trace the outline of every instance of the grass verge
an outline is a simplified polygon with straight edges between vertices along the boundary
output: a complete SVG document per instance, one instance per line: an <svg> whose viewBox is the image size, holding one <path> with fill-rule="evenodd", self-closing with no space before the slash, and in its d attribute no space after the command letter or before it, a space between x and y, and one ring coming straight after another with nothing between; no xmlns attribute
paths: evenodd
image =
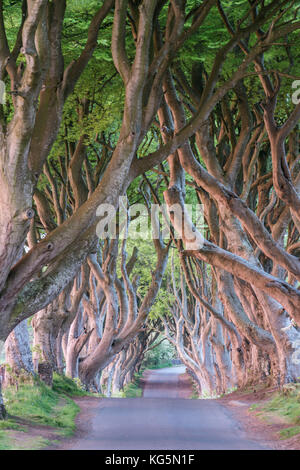
<svg viewBox="0 0 300 470"><path fill-rule="evenodd" d="M143 373L138 373L137 375L136 373L132 382L124 386L124 390L120 390L118 393L114 393L112 396L115 398L137 398L142 396L142 388L141 381Z"/></svg>
<svg viewBox="0 0 300 470"><path fill-rule="evenodd" d="M283 391L275 393L267 403L262 406L255 404L250 407L250 411L256 411L261 418L269 422L280 419L283 425L288 426L278 432L281 439L287 439L299 434L300 436L300 384L288 384L283 387Z"/></svg>
<svg viewBox="0 0 300 470"><path fill-rule="evenodd" d="M53 442L53 436L62 437L71 436L75 429L75 418L80 409L78 405L70 398L87 395L74 381L66 377L54 373L53 384L53 389L47 386L36 377L33 384L20 384L17 391L14 387L6 388L3 393L6 407L8 414L8 419L0 422L0 450L38 449L46 446ZM44 437L47 433L51 435L51 440ZM34 436L32 436L32 430L34 430Z"/></svg>
<svg viewBox="0 0 300 470"><path fill-rule="evenodd" d="M134 380L130 383L128 384L124 387L123 396L126 398L134 398L141 397L142 395L142 389L141 382L142 374L135 374Z"/></svg>

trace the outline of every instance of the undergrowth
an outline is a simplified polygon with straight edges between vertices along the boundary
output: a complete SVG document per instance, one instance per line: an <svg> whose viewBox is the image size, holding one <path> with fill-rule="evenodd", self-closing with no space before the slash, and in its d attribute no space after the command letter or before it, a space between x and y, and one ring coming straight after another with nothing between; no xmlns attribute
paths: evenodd
<svg viewBox="0 0 300 470"><path fill-rule="evenodd" d="M279 433L281 439L286 439L294 436L300 433L300 384L286 384L281 392L276 392L268 402L262 407L257 404L252 405L250 409L253 410L260 408L260 415L263 417L270 415L276 415L284 418L285 423L291 426L281 430Z"/></svg>
<svg viewBox="0 0 300 470"><path fill-rule="evenodd" d="M171 360L169 361L167 361L156 364L157 363L153 364L147 365L148 366L143 368L144 370L149 369L151 370L158 369L173 367L173 364Z"/></svg>
<svg viewBox="0 0 300 470"><path fill-rule="evenodd" d="M142 387L140 382L143 374L143 372L141 372L135 374L133 381L128 384L124 386L124 389L117 392L112 395L114 398L137 398L142 396Z"/></svg>
<svg viewBox="0 0 300 470"><path fill-rule="evenodd" d="M134 398L141 397L142 395L142 389L141 384L140 382L142 377L142 373L137 373L139 374L135 374L135 376L132 382L128 384L124 387L123 396L126 398Z"/></svg>
<svg viewBox="0 0 300 470"><path fill-rule="evenodd" d="M76 382L62 375L54 374L53 381L53 388L48 387L35 376L33 384L19 384L17 391L15 387L7 387L3 392L5 404L8 415L8 419L0 422L0 450L15 449L21 449L20 444L14 443L14 436L20 432L24 433L24 441L26 441L26 436L27 426L34 425L46 426L53 428L53 433L64 437L72 435L75 429L75 418L80 409L78 405L73 401L71 397L85 396L86 392L81 389ZM42 437L35 437L33 442L30 444L30 448L41 448L50 443Z"/></svg>

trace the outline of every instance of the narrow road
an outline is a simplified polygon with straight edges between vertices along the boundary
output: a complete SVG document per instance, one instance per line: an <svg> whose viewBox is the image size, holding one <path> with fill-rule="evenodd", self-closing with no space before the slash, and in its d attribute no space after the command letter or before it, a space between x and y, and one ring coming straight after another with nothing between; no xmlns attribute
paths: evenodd
<svg viewBox="0 0 300 470"><path fill-rule="evenodd" d="M87 427L81 435L64 444L63 449L76 450L174 450L182 449L189 450L240 450L262 450L267 448L256 442L249 440L241 425L231 415L229 410L214 400L198 400L177 398L179 394L179 383L178 378L185 370L181 367L151 371L147 376L143 398L119 399L115 398L98 400L91 413L91 418Z"/></svg>
<svg viewBox="0 0 300 470"><path fill-rule="evenodd" d="M180 389L179 378L180 374L184 374L187 369L183 366L161 369L150 371L146 378L146 381L144 386L143 395L144 398L171 398L181 398Z"/></svg>

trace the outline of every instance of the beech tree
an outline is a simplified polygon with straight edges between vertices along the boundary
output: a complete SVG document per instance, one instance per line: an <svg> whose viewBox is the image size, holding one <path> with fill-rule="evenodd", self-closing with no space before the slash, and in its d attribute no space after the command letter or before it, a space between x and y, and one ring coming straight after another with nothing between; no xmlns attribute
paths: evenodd
<svg viewBox="0 0 300 470"><path fill-rule="evenodd" d="M291 102L291 81L297 79L297 63L292 50L299 36L298 1L242 1L235 7L225 0L181 1L139 0L93 1L86 11L89 22L88 31L79 21L80 52L72 50L72 35L68 36L73 2L39 0L11 2L3 0L0 4L0 79L7 84L8 104L0 104L1 177L0 224L0 340L8 339L6 347L10 362L17 364L18 350L29 351L24 320L32 316L35 335L35 361L49 361L61 372L67 367L68 375L81 377L86 386L99 385L99 372L109 366L108 380L121 365L132 370L130 355L138 354L140 329L147 318L162 285L170 242L156 241L157 265L143 300L138 302L135 282L126 268L125 245L121 250L121 275L117 274L118 241L110 239L104 249L96 236L98 206L109 204L117 210L120 196L141 193L140 181L146 181L151 202L168 204L173 228L171 232L172 249L176 247L181 267L181 294L173 281L173 294L177 297L172 316L165 316L166 331L203 389L223 391L234 383L240 386L265 374L278 384L297 379L299 370L293 359L294 343L299 334L299 127L300 105ZM183 226L171 210L175 203L184 209L185 200L203 204L206 229L204 243L198 247L202 237L191 224ZM104 103L111 85L120 107L102 132L96 109L109 109ZM32 370L31 358L23 353L21 367ZM92 85L86 76L93 67L99 76ZM18 19L13 28L7 21L9 11ZM250 379L247 369L251 362L254 371ZM208 353L202 357L199 351L199 343ZM99 324L105 320L105 327L99 332ZM178 232L184 236L181 242L176 239ZM105 71L104 58L109 65Z"/></svg>
<svg viewBox="0 0 300 470"><path fill-rule="evenodd" d="M238 80L255 58L276 39L297 29L299 25L295 20L271 29L269 36L260 40L227 83L211 94L227 52L251 32L255 32L288 2L273 2L262 8L259 14L244 29L240 29L218 54L205 94L207 98L190 124L179 132L173 140L151 157L134 160L137 149L153 121L160 104L162 93L162 82L166 69L176 52L193 33L199 30L215 2L209 1L190 12L194 19L192 25L184 29L184 4L173 4L169 10L167 20L171 23L162 46L158 43L156 52L150 63L149 56L154 21L163 5L152 2L143 2L138 10L136 4L130 4L136 16L135 58L131 63L127 56L125 43L127 2L116 3L111 43L114 63L124 83L125 97L123 120L118 141L111 160L97 187L85 203L70 217L20 259L29 226L29 220L33 216L32 199L36 181L57 135L64 103L82 72L97 44L96 39L102 23L114 2L105 2L91 22L87 44L81 55L64 70L61 46L62 23L65 7L64 2L40 2L29 3L18 39L16 54L23 54L25 58L22 75L17 82L15 60L5 39L5 29L3 20L2 32L4 44L2 55L2 73L10 72L14 112L10 122L2 127L2 160L10 162L10 171L5 174L2 186L5 190L5 209L1 210L3 220L2 227L12 227L3 231L2 245L5 255L3 261L2 275L1 318L5 318L5 324L1 330L4 339L17 323L52 301L78 269L78 264L87 253L89 244L95 232L96 208L103 202L117 205L118 198L124 191L135 172L140 173L157 162L185 141L206 118L209 111ZM45 265L49 266L40 280L32 281L32 277ZM56 114L56 119L42 119L42 113L48 113L49 109ZM16 178L16 168L25 168L21 178ZM75 250L79 259L78 263L70 262ZM59 260L64 252L64 276ZM59 83L60 94L52 87L52 83ZM53 29L46 21L46 15L51 16ZM53 282L54 278L60 278L66 282ZM56 105L50 105L50 93ZM51 271L52 282L48 283L47 278ZM9 222L16 212L14 222ZM83 235L82 226L87 230ZM65 275L68 268L70 276ZM106 189L109 185L109 195Z"/></svg>

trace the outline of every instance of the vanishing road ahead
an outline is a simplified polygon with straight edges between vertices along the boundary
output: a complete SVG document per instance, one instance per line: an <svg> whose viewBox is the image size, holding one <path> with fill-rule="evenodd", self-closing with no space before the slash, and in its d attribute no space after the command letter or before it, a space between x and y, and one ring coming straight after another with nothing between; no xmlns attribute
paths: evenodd
<svg viewBox="0 0 300 470"><path fill-rule="evenodd" d="M267 449L248 439L241 425L231 415L229 410L214 400L198 400L178 398L180 396L178 376L184 372L182 366L152 371L148 374L143 398L120 399L114 398L97 400L91 411L91 417L84 432L64 445L64 449L75 450L93 450L97 449L106 450L175 450L179 449L192 450L202 450L241 449L248 450Z"/></svg>

